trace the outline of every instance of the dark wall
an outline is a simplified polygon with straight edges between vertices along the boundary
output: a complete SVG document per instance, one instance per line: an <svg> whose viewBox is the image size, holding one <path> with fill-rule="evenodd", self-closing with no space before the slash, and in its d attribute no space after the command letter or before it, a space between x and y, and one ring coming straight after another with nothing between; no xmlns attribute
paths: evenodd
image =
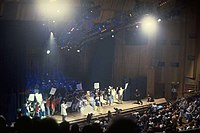
<svg viewBox="0 0 200 133"><path fill-rule="evenodd" d="M146 97L147 83L147 78L145 77L136 77L134 78L130 78L128 82L129 84L127 89L125 90L124 95L124 100L133 100L131 99L135 100L136 99L135 95L135 91L137 88L139 92L141 97L139 98L144 98Z"/></svg>
<svg viewBox="0 0 200 133"><path fill-rule="evenodd" d="M104 88L109 86L111 82L112 76L112 69L114 54L115 40L109 36L101 40L98 40L93 44L90 45L95 45L95 46L92 57L91 61L89 63L89 71L88 88L93 89L93 83L95 82L99 82L100 84L100 88Z"/></svg>
<svg viewBox="0 0 200 133"><path fill-rule="evenodd" d="M41 36L45 34L39 34L38 29L42 30L39 26L34 23L28 22L5 21L4 21L0 21L0 49L1 47L0 57L1 71L0 69L1 75L1 82L0 86L1 92L0 106L1 106L0 110L2 114L6 116L8 120L13 121L16 117L16 110L21 104L19 101L20 97L18 96L20 95L24 92L25 88L26 77L26 73L27 67L26 69L27 59L27 49L29 49L34 46L37 46L43 43L43 36Z"/></svg>

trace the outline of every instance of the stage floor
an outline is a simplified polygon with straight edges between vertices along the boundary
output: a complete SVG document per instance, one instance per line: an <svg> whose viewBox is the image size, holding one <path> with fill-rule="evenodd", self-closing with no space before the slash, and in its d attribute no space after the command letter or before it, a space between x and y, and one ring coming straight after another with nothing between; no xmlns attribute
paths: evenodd
<svg viewBox="0 0 200 133"><path fill-rule="evenodd" d="M86 119L88 113L93 113L93 117L98 117L100 115L106 115L109 110L113 113L114 112L116 112L114 108L116 108L124 110L132 109L133 111L134 109L136 110L143 107L147 106L153 103L160 104L164 104L166 103L166 99L164 98L158 98L160 99L155 99L155 101L153 102L147 102L147 99L143 99L143 105L137 104L133 104L136 102L134 101L124 101L123 104L119 104L115 103L111 105L103 105L98 111L93 109L90 105L83 107L80 112L78 112L68 113L68 117L67 115L66 120L67 121L71 123L77 122L81 120L82 119ZM51 117L53 118L59 123L60 123L62 119L61 115L55 115Z"/></svg>

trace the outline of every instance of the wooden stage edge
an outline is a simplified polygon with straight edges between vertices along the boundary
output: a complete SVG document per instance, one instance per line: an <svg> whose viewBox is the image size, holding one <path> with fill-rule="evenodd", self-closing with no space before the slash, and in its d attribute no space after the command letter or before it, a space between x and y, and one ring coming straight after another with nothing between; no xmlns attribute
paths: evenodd
<svg viewBox="0 0 200 133"><path fill-rule="evenodd" d="M80 121L85 121L88 114L89 113L93 113L93 117L91 118L97 118L104 117L106 116L108 111L112 111L110 112L114 113L117 111L114 108L122 109L122 113L125 112L135 111L138 110L147 108L150 104L156 103L158 105L166 104L167 102L165 98L158 98L160 99L155 99L155 101L153 102L147 102L147 99L142 99L143 103L143 105L137 104L134 103L137 101L123 101L123 103L122 104L114 103L111 105L104 105L97 111L98 110L93 110L93 108L89 105L86 106L81 108L81 111L79 112L68 113L67 118L66 116L66 121L70 122L70 124L77 123L82 122ZM62 120L62 119L61 115L55 115L50 117L54 118L59 124Z"/></svg>

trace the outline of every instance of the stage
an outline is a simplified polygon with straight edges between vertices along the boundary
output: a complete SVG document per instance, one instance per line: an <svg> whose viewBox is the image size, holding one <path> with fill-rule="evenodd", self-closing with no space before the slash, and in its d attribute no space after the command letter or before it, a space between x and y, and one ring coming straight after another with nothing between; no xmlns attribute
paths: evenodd
<svg viewBox="0 0 200 133"><path fill-rule="evenodd" d="M137 104L134 103L137 101L123 101L123 103L121 104L115 103L111 105L104 105L98 110L93 110L93 108L89 105L86 106L82 108L80 112L78 112L68 113L68 115L66 119L66 121L70 122L70 124L78 122L76 123L78 123L82 121L85 121L88 113L93 113L93 117L91 118L97 118L106 116L108 111L110 110L113 113L117 112L116 111L114 108L122 109L122 113L125 112L143 109L147 108L150 104L156 103L158 105L162 105L167 103L165 102L167 102L165 98L158 98L160 99L155 99L155 101L153 102L147 102L147 99L143 99L143 105ZM61 115L55 115L51 117L54 118L59 124L62 120Z"/></svg>

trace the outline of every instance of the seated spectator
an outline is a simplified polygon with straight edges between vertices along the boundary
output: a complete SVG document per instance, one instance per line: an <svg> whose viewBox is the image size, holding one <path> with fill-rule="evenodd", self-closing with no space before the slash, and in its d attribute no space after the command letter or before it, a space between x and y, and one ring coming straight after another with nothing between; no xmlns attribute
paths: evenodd
<svg viewBox="0 0 200 133"><path fill-rule="evenodd" d="M61 132L62 133L69 133L70 131L70 126L69 122L65 121L64 121L60 123L59 128Z"/></svg>
<svg viewBox="0 0 200 133"><path fill-rule="evenodd" d="M0 132L3 133L7 133L6 122L6 118L5 120L4 116L0 115Z"/></svg>
<svg viewBox="0 0 200 133"><path fill-rule="evenodd" d="M73 124L71 127L70 133L80 133L79 129L79 125L77 124Z"/></svg>
<svg viewBox="0 0 200 133"><path fill-rule="evenodd" d="M14 127L17 133L28 133L32 131L33 131L32 124L32 119L31 121L30 117L26 116L23 116L17 119L15 124Z"/></svg>
<svg viewBox="0 0 200 133"><path fill-rule="evenodd" d="M112 121L111 124L106 131L106 133L124 133L122 132L131 133L140 133L141 131L140 129L134 121L130 119L126 118L125 118L119 117L121 118L118 118Z"/></svg>
<svg viewBox="0 0 200 133"><path fill-rule="evenodd" d="M40 132L43 133L43 132L50 133L61 133L59 129L59 127L56 121L55 120L55 119L48 117L50 118L45 118L41 120L40 130L41 128ZM66 131L65 133L67 133Z"/></svg>

